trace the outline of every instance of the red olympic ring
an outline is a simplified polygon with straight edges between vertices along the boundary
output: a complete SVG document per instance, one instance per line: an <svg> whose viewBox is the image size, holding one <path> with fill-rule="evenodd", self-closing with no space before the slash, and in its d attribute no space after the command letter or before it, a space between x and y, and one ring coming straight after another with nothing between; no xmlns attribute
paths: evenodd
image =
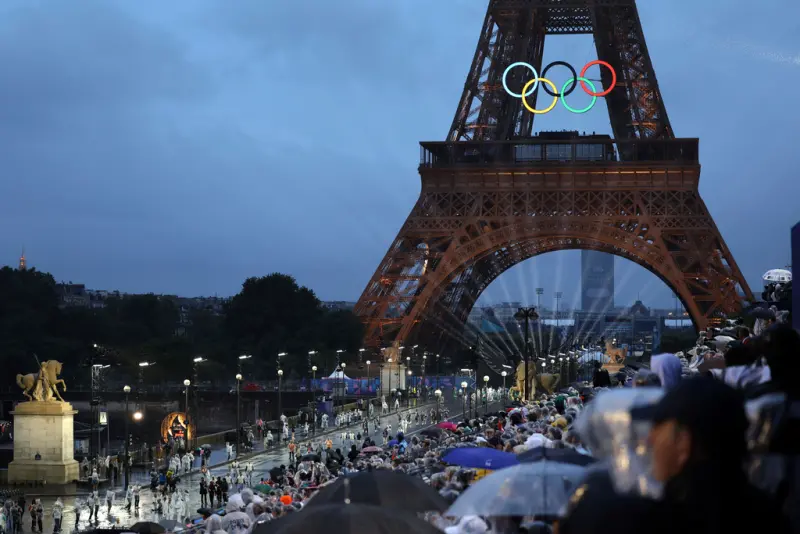
<svg viewBox="0 0 800 534"><path fill-rule="evenodd" d="M594 60L585 65L579 75L580 78L585 78L588 68L593 65L597 65L604 66L609 69L612 75L612 80L609 88L602 92L598 93L590 91L585 82L581 80L580 82L583 90L590 96L595 97L603 97L607 95L615 88L617 81L617 75L615 71L609 63L601 60Z"/></svg>

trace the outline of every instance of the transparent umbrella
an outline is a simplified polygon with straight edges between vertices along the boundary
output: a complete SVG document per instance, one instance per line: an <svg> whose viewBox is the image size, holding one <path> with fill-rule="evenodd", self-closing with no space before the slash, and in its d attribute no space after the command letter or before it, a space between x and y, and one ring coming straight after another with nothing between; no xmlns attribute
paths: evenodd
<svg viewBox="0 0 800 534"><path fill-rule="evenodd" d="M571 495L584 478L587 471L585 467L548 461L542 461L536 463L524 464L499 470L482 479L465 491L443 515L453 517L461 517L470 515L489 516L560 516Z"/></svg>

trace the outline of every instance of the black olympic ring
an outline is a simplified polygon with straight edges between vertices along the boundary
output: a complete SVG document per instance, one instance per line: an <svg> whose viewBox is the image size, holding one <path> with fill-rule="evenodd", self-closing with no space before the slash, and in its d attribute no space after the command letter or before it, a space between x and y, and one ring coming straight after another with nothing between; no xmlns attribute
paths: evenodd
<svg viewBox="0 0 800 534"><path fill-rule="evenodd" d="M571 87L564 92L562 96L568 96L573 92L578 85L578 76L576 71L569 63L562 61L554 61L547 65L542 71L540 78L546 78L546 74L549 68L556 66L566 66L571 72L572 78L571 76L572 83ZM540 84L546 93L554 97L561 97L562 93L553 93L547 86L547 84Z"/></svg>

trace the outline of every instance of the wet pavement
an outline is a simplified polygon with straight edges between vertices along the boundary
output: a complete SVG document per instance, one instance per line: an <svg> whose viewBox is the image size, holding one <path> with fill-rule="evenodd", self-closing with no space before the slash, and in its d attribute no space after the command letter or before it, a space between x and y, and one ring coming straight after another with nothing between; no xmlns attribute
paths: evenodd
<svg viewBox="0 0 800 534"><path fill-rule="evenodd" d="M149 476L140 472L132 477L134 482L142 485L139 509L126 510L125 495L121 481L111 488L115 490L115 499L109 511L105 501L107 487L101 487L99 494L102 500L98 513L99 519L93 523L95 527L129 526L138 521L157 521L161 519L172 519L164 516L159 517L155 512L154 497L149 488ZM68 532L76 529L76 521L79 529L89 528L89 510L86 504L88 490L75 496L60 497L64 505L62 524L62 532ZM268 473L271 468L288 463L289 458L288 449L285 445L252 455L243 455L241 462L251 462L255 468L252 479L255 484L262 477L268 478ZM198 471L182 476L179 485L179 490L188 489L190 498L186 507L187 515L196 517L196 511L201 505L198 491L200 476ZM299 453L305 449L304 445L310 441L321 442L331 438L334 448L341 448L344 453L349 449L352 442L340 440L342 429L326 433L318 432L316 439L312 436L306 437L299 433L296 437ZM45 512L43 531L47 533L53 532L52 507L56 496L37 496L32 493L25 497L29 505L33 497L41 497ZM212 451L211 475L215 477L227 474L229 469L226 453L224 449ZM375 428L371 421L369 427L370 435L377 444L381 444L383 427L387 424L392 424L392 435L398 431L398 418L396 413L381 417L381 428ZM452 400L447 402L452 420L458 420L462 418L460 401ZM411 436L430 426L426 423L414 425L413 422L408 428L406 435ZM30 533L30 516L26 513L23 520L23 530ZM357 433L362 429L359 425L351 425L347 429ZM433 407L433 404L427 404L420 409L421 414ZM76 517L76 505L80 513Z"/></svg>

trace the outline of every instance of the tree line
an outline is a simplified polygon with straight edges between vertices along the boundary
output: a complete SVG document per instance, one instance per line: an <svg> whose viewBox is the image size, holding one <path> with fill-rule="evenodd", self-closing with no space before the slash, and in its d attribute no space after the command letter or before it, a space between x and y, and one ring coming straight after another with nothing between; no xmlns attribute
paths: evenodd
<svg viewBox="0 0 800 534"><path fill-rule="evenodd" d="M16 374L36 371L36 360L58 360L64 363L64 377L69 382L89 385L89 365L99 363L110 365L108 376L134 381L140 373L139 362L148 361L157 364L147 370L147 383L179 382L192 376L193 359L200 356L206 360L198 368L199 379L227 383L233 380L242 354L251 355L243 364L243 373L249 379L275 379L279 365L286 378L308 376L312 365L332 367L339 349L342 360L356 366L368 357L358 351L363 340L363 324L351 311L326 309L311 289L299 285L293 277L278 273L246 279L239 293L227 302L222 313L200 307L188 309L188 320L181 321L181 310L176 298L151 294L112 296L105 299L103 307L60 306L59 288L52 275L35 269L21 270L5 267L0 270L0 354L6 385L14 384Z"/></svg>

